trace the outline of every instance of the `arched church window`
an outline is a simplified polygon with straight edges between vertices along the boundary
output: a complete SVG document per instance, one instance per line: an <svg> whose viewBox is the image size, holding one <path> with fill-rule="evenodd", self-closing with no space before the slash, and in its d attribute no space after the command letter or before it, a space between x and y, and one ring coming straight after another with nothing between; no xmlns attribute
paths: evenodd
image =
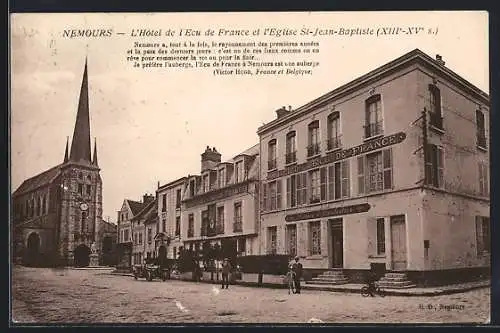
<svg viewBox="0 0 500 333"><path fill-rule="evenodd" d="M91 175L88 175L87 177L87 181L91 182L92 180L92 179Z"/></svg>

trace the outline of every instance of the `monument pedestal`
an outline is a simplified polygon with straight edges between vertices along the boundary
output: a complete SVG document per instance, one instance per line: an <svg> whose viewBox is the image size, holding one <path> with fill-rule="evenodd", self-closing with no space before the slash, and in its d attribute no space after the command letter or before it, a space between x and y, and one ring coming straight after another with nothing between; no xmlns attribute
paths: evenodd
<svg viewBox="0 0 500 333"><path fill-rule="evenodd" d="M99 266L99 257L97 253L93 253L89 255L90 259L89 266Z"/></svg>

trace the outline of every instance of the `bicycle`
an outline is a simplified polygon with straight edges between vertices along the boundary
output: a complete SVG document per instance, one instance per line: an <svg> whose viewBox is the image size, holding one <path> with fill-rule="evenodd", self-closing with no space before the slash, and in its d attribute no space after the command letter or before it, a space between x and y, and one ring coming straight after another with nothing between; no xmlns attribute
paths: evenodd
<svg viewBox="0 0 500 333"><path fill-rule="evenodd" d="M375 287L371 291L369 286L365 286L361 288L361 293L363 297L367 297L371 295L372 294L377 294L381 297L385 297L385 293L384 290L379 287Z"/></svg>
<svg viewBox="0 0 500 333"><path fill-rule="evenodd" d="M295 277L295 272L294 272L291 270L289 270L286 275L288 284L288 294L294 293L296 292Z"/></svg>

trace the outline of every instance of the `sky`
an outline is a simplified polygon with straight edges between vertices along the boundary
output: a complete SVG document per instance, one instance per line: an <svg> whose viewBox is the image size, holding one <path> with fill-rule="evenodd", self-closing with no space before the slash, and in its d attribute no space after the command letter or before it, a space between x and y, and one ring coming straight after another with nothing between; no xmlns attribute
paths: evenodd
<svg viewBox="0 0 500 333"><path fill-rule="evenodd" d="M124 199L141 200L144 193L155 193L158 182L164 184L186 175L200 173L200 155L207 146L216 147L225 161L258 143L257 128L275 119L275 111L282 106L296 108L416 48L433 57L439 53L448 67L485 92L489 94L488 12L350 12L258 13L171 13L15 14L11 15L11 99L10 103L11 193L26 179L62 162L67 137L72 138L85 59L88 64L92 148L96 137L99 162L103 184L103 219L114 221ZM201 41L232 42L245 40L275 42L318 42L320 52L313 55L278 56L279 59L312 60L319 62L311 76L214 76L210 70L136 69L126 59L126 52L137 42ZM390 27L420 27L437 29L437 34L385 36L325 36L191 37L131 37L131 29L197 29L201 30L274 28L300 30L304 28L343 29ZM63 36L64 29L114 29L111 37L68 38ZM269 54L266 59L277 59Z"/></svg>

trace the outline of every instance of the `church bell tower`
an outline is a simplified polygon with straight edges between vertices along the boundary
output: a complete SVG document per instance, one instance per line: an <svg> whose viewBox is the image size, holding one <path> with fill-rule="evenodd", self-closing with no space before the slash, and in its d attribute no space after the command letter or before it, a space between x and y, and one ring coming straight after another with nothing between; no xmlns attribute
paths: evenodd
<svg viewBox="0 0 500 333"><path fill-rule="evenodd" d="M97 156L97 141L94 142L93 158L91 152L89 97L87 60L85 60L83 75L74 130L70 149L67 140L63 164L61 166L60 200L59 253L68 265L86 266L90 264L90 254L95 250L99 255L99 229L102 218L102 181Z"/></svg>

